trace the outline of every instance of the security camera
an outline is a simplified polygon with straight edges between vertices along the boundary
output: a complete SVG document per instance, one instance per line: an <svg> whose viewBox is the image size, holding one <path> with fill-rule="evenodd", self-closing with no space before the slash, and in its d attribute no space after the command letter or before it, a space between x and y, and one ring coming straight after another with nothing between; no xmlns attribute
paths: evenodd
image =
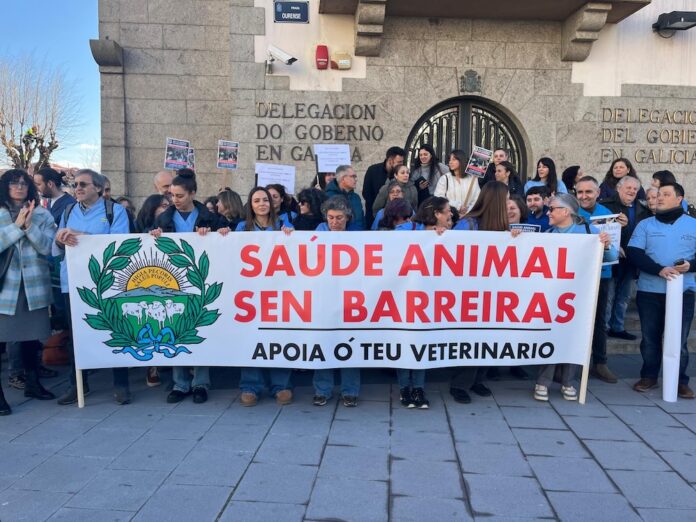
<svg viewBox="0 0 696 522"><path fill-rule="evenodd" d="M278 60L282 62L287 65L291 65L298 60L288 53L279 48L269 44L268 49L268 57L266 61L266 73L271 75L272 71L272 65L274 61Z"/></svg>

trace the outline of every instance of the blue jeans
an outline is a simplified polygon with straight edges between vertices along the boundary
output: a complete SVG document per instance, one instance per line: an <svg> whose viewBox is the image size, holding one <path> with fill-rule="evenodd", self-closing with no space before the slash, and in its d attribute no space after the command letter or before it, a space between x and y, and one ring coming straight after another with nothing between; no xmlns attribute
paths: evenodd
<svg viewBox="0 0 696 522"><path fill-rule="evenodd" d="M187 394L192 388L203 388L207 390L210 386L209 367L202 367L198 366L193 368L193 376L191 379L190 371L190 367L173 367L173 378L174 384L173 389Z"/></svg>
<svg viewBox="0 0 696 522"><path fill-rule="evenodd" d="M9 377L16 377L23 374L24 370L22 355L22 348L20 342L6 342L6 348L8 360L8 365Z"/></svg>
<svg viewBox="0 0 696 522"><path fill-rule="evenodd" d="M361 375L359 368L340 368L341 386L341 395L357 397L359 395ZM314 370L313 381L313 385L315 390L315 394L331 398L335 382L335 369Z"/></svg>
<svg viewBox="0 0 696 522"><path fill-rule="evenodd" d="M636 299L641 325L642 338L640 346L643 363L641 370L641 378L657 379L661 368L666 294L638 291ZM689 357L687 342L690 328L694 315L694 292L688 291L683 293L683 308L681 330L681 343L679 377L679 384L688 384L689 378L686 374Z"/></svg>
<svg viewBox="0 0 696 522"><path fill-rule="evenodd" d="M265 385L264 369L260 368L241 368L239 388L244 393L253 393L259 396L264 389ZM267 370L270 383L269 392L274 397L279 391L291 389L290 379L292 370L287 368L272 368Z"/></svg>
<svg viewBox="0 0 696 522"><path fill-rule="evenodd" d="M623 332L625 329L624 321L634 282L633 271L629 269L625 269L620 271L618 275L610 279L607 300L605 318L608 329L614 332Z"/></svg>
<svg viewBox="0 0 696 522"><path fill-rule="evenodd" d="M424 388L426 370L397 369L397 375L398 383L400 388L408 387L417 388Z"/></svg>

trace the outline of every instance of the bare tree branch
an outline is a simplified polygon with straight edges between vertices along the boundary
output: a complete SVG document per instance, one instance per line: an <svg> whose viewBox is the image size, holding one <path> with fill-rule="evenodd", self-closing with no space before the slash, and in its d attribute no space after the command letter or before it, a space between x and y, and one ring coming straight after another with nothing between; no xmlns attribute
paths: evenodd
<svg viewBox="0 0 696 522"><path fill-rule="evenodd" d="M52 153L69 138L70 133L78 127L80 108L74 84L69 82L63 70L49 65L45 61L37 61L32 54L23 56L0 58L0 163L7 163L16 168L31 170L32 164L39 168L48 164Z"/></svg>

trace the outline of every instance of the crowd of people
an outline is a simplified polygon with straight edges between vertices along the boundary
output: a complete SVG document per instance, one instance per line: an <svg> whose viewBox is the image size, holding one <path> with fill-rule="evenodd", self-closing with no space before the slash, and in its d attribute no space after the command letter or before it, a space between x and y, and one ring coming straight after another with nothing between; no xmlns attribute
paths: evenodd
<svg viewBox="0 0 696 522"><path fill-rule="evenodd" d="M641 324L642 377L632 387L641 393L657 386L664 328L666 280L684 274L681 360L678 393L681 398L694 399L694 393L689 386L687 338L694 313L694 273L696 269L696 219L690 216L683 188L669 171L655 172L650 186L644 189L629 159L615 159L601 181L573 165L558 176L555 162L546 156L537 161L534 176L524 184L504 149L496 149L483 178L466 173L467 155L462 149L450 152L447 164L441 163L431 145L420 145L412 169L403 163L407 153L400 147L388 148L384 161L368 167L358 194L359 177L349 164L318 175L312 186L291 196L282 185L254 186L245 200L227 186L201 203L197 198L198 187L194 170L162 171L153 178L155 193L146 198L138 212L127 197L112 199L109 179L88 168L75 173L73 186L66 188L62 174L46 167L31 175L20 169L7 170L0 178L0 340L8 352L10 386L24 390L25 397L43 400L56 398L39 381L57 374L41 364L41 346L56 328L70 328L70 309L64 248L76 245L83 234L149 233L156 237L168 232L229 233L253 231L432 231L441 235L448 230L508 232L514 224L533 224L542 233L596 234L604 249L604 262L617 262L602 268L592 337L591 375L608 383L618 382L607 361L607 336L635 341L637 337L625 328L625 314L637 280L636 302ZM242 406L254 406L266 391L281 405L292 403L292 369L242 368L239 385ZM194 403L206 402L210 385L209 367L175 367L168 403L177 403L191 395ZM564 364L535 367L533 398L548 402L551 383L558 381L563 399L577 400L574 378L577 366ZM454 373L449 390L455 401L469 404L472 395L487 396L492 393L485 383L499 372L498 368L465 367ZM396 370L402 406L427 410L426 370ZM343 367L339 372L341 400L346 407L357 407L360 390L361 369ZM324 369L313 372L314 405L325 406L334 394L336 370ZM113 369L114 399L120 405L132 401L127 368ZM613 215L621 227L620 247L616 248L607 234L590 225L590 218ZM63 406L78 402L73 352L69 342L70 385L57 402ZM158 369L152 366L145 375L148 387L161 385ZM0 386L0 416L12 413ZM531 378L521 366L510 369L517 378ZM84 392L90 393L85 371Z"/></svg>

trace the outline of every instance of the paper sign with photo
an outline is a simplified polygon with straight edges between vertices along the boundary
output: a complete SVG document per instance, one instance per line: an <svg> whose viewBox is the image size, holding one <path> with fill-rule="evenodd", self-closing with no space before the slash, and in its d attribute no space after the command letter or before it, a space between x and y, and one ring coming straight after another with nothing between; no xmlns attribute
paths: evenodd
<svg viewBox="0 0 696 522"><path fill-rule="evenodd" d="M239 142L228 141L224 140L218 140L218 151L217 168L234 170L237 169L239 148Z"/></svg>
<svg viewBox="0 0 696 522"><path fill-rule="evenodd" d="M590 224L598 229L600 233L605 232L610 236L612 244L620 253L621 225L615 220L620 214L612 214L608 215L590 217ZM603 263L603 265L609 265L618 264L618 260L616 261Z"/></svg>
<svg viewBox="0 0 696 522"><path fill-rule="evenodd" d="M166 143L164 164L164 168L167 169L177 170L188 166L188 159L190 146L190 142L187 140L182 140L170 138L166 138Z"/></svg>
<svg viewBox="0 0 696 522"><path fill-rule="evenodd" d="M483 177L491 160L493 151L480 147L474 147L468 163L465 170L465 174L470 174L479 177Z"/></svg>
<svg viewBox="0 0 696 522"><path fill-rule="evenodd" d="M296 170L295 166L289 165L284 165L260 163L255 163L255 171L257 178L257 186L266 186L270 184L280 184L284 186L287 194L295 194L295 182Z"/></svg>
<svg viewBox="0 0 696 522"><path fill-rule="evenodd" d="M536 224L527 224L521 223L519 224L510 224L509 226L510 230L520 230L523 232L541 232L541 226Z"/></svg>

